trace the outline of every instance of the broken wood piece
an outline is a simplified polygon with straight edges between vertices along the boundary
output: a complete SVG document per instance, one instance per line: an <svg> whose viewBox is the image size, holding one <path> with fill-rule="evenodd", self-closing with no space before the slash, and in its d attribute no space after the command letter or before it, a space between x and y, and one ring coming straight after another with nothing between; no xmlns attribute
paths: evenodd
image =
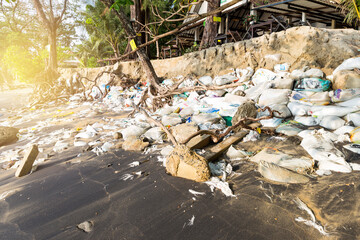
<svg viewBox="0 0 360 240"><path fill-rule="evenodd" d="M191 140L185 145L191 149L201 149L205 147L210 144L211 137L212 136L204 134L206 135L199 135L191 139Z"/></svg>
<svg viewBox="0 0 360 240"><path fill-rule="evenodd" d="M39 153L38 146L36 145L32 145L32 146L28 148L25 154L23 159L20 164L15 174L16 177L21 177L26 175L30 173L34 162Z"/></svg>
<svg viewBox="0 0 360 240"><path fill-rule="evenodd" d="M242 130L232 136L217 144L208 148L205 148L206 153L205 154L204 158L210 162L215 160L233 144L235 144L240 141L247 135L249 131L247 130Z"/></svg>

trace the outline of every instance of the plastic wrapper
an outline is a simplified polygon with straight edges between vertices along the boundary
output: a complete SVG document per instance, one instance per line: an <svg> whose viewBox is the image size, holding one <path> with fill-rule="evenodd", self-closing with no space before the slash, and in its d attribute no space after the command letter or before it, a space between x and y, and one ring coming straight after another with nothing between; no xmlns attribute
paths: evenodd
<svg viewBox="0 0 360 240"><path fill-rule="evenodd" d="M331 99L331 101L335 103L342 102L355 98L360 96L360 88L355 88L351 89L337 89L328 93Z"/></svg>
<svg viewBox="0 0 360 240"><path fill-rule="evenodd" d="M300 80L298 80L295 84L295 90L298 91L311 91L315 92L328 91L331 87L331 81L318 78L304 78Z"/></svg>
<svg viewBox="0 0 360 240"><path fill-rule="evenodd" d="M289 71L290 67L290 64L288 63L284 63L282 64L278 64L274 66L274 71L277 72L284 72L282 71L286 72Z"/></svg>

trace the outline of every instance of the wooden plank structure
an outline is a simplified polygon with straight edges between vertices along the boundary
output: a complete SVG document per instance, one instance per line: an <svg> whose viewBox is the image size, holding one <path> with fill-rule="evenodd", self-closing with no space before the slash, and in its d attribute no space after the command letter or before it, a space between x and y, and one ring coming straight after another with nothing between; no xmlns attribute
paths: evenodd
<svg viewBox="0 0 360 240"><path fill-rule="evenodd" d="M218 32L213 45L220 45L224 43L233 42L260 36L264 34L285 30L291 27L305 25L323 28L335 28L352 27L344 23L344 16L340 11L340 6L329 0L283 0L285 1L270 0L270 3L264 4L257 2L260 0L244 0L222 11ZM194 28L177 36L173 40L169 41L163 49L177 49L176 54L162 54L166 57L178 56L185 49L200 42L202 34L204 28L202 20L194 24ZM206 1L201 4L196 5L191 8L188 14L198 14L206 12L207 6ZM224 4L233 0L222 0L220 4Z"/></svg>

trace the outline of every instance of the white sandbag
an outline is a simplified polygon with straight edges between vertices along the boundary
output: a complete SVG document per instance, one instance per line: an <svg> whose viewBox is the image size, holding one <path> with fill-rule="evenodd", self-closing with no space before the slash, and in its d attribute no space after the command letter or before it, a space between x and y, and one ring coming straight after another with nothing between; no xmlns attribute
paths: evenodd
<svg viewBox="0 0 360 240"><path fill-rule="evenodd" d="M260 124L261 123L263 127L272 127L274 128L280 125L283 119L279 118L274 118L276 117L269 119L260 120Z"/></svg>
<svg viewBox="0 0 360 240"><path fill-rule="evenodd" d="M350 144L342 146L346 149L348 149L348 150L358 154L360 154L360 145L358 144Z"/></svg>
<svg viewBox="0 0 360 240"><path fill-rule="evenodd" d="M343 126L341 127L335 131L333 132L338 135L343 135L347 133L349 133L355 129L355 127L351 126Z"/></svg>
<svg viewBox="0 0 360 240"><path fill-rule="evenodd" d="M290 75L292 79L293 78L294 80L298 80L301 79L305 77L305 71L304 71L300 69L295 69L297 70L293 70Z"/></svg>
<svg viewBox="0 0 360 240"><path fill-rule="evenodd" d="M350 89L337 89L328 93L332 101L333 102L337 103L338 102L343 102L360 96L360 88L354 88Z"/></svg>
<svg viewBox="0 0 360 240"><path fill-rule="evenodd" d="M231 83L237 80L239 80L238 77L231 75L225 75L221 76L216 76L213 81L215 84L219 86Z"/></svg>
<svg viewBox="0 0 360 240"><path fill-rule="evenodd" d="M126 140L130 137L139 137L143 134L144 134L146 130L143 128L139 127L135 125L133 125L121 130L120 133L121 131L124 140Z"/></svg>
<svg viewBox="0 0 360 240"><path fill-rule="evenodd" d="M168 115L174 112L177 108L176 106L166 106L162 108L158 111L158 113L161 117L162 116Z"/></svg>
<svg viewBox="0 0 360 240"><path fill-rule="evenodd" d="M315 134L320 135L327 141L334 142L338 139L338 135L332 132L326 130L322 128L323 129L315 130L304 130L298 133L298 137L299 136L303 138L306 138Z"/></svg>
<svg viewBox="0 0 360 240"><path fill-rule="evenodd" d="M341 64L333 71L333 75L335 75L338 71L345 70L352 70L356 68L360 68L360 57L355 57L357 58L351 58L346 60Z"/></svg>
<svg viewBox="0 0 360 240"><path fill-rule="evenodd" d="M222 116L228 116L233 117L238 110L239 106L238 108L237 104L235 105L236 104L226 105L225 104L220 107L219 115Z"/></svg>
<svg viewBox="0 0 360 240"><path fill-rule="evenodd" d="M289 95L291 94L291 90L285 89L266 89L268 90L264 90L259 99L259 105L264 106L268 106L274 104L287 104L289 100Z"/></svg>
<svg viewBox="0 0 360 240"><path fill-rule="evenodd" d="M312 105L328 105L330 102L329 92L315 92L303 91L301 92L293 91L290 98L290 102L291 101L308 103Z"/></svg>
<svg viewBox="0 0 360 240"><path fill-rule="evenodd" d="M290 67L290 64L288 63L285 63L281 64L276 64L274 67L274 71L277 72L285 72L289 71Z"/></svg>
<svg viewBox="0 0 360 240"><path fill-rule="evenodd" d="M291 117L292 114L291 113L287 106L284 104L273 104L275 105L270 105L269 108L273 111L273 116L277 118L282 118L282 119L286 118ZM271 113L267 110L263 111L259 111L257 115L257 118L264 116L269 116L270 114ZM275 112L276 111L278 112Z"/></svg>
<svg viewBox="0 0 360 240"><path fill-rule="evenodd" d="M312 159L304 157L300 158L297 158L291 155L289 155L280 151L276 149L270 148L264 148L264 149L251 158L250 161L254 162L259 163L262 161L269 162L296 172L300 172L303 173L313 168L314 162Z"/></svg>
<svg viewBox="0 0 360 240"><path fill-rule="evenodd" d="M344 126L345 122L344 120L336 116L325 116L321 119L320 123L320 127L321 126L328 129L333 130L337 129L343 126Z"/></svg>
<svg viewBox="0 0 360 240"><path fill-rule="evenodd" d="M309 105L304 104L295 102L289 102L287 106L291 112L293 116L304 116L309 114L307 113L311 110L311 106Z"/></svg>
<svg viewBox="0 0 360 240"><path fill-rule="evenodd" d="M191 119L194 123L198 124L211 123L217 123L222 119L220 115L216 113L201 113L197 115L194 115Z"/></svg>
<svg viewBox="0 0 360 240"><path fill-rule="evenodd" d="M319 125L320 121L320 119L318 118L313 117L309 116L296 116L294 120L306 126L314 126Z"/></svg>
<svg viewBox="0 0 360 240"><path fill-rule="evenodd" d="M213 84L213 80L212 77L208 76L203 76L199 78L199 81L203 84L207 86L209 86Z"/></svg>
<svg viewBox="0 0 360 240"><path fill-rule="evenodd" d="M225 155L227 155L225 156L231 160L239 160L244 158L248 156L247 155L246 152L242 151L243 150L238 150L233 147L233 146L232 144L228 150L227 150Z"/></svg>
<svg viewBox="0 0 360 240"><path fill-rule="evenodd" d="M173 86L174 85L174 81L171 79L166 79L161 83L164 84L166 86Z"/></svg>
<svg viewBox="0 0 360 240"><path fill-rule="evenodd" d="M277 77L271 82L272 84L272 88L279 89L292 89L294 84L294 80L292 78L288 77Z"/></svg>
<svg viewBox="0 0 360 240"><path fill-rule="evenodd" d="M244 82L249 81L253 74L254 74L254 70L250 67L245 68L247 69L236 69L236 74L239 79L239 82Z"/></svg>
<svg viewBox="0 0 360 240"><path fill-rule="evenodd" d="M359 109L355 107L351 107L333 106L312 106L309 112L312 116L335 116L342 117L348 114L359 110Z"/></svg>
<svg viewBox="0 0 360 240"><path fill-rule="evenodd" d="M202 97L202 102L206 104L211 106L215 106L224 102L225 101L225 97L204 97L203 99ZM192 106L195 111L196 111L196 107L199 107L197 106Z"/></svg>
<svg viewBox="0 0 360 240"><path fill-rule="evenodd" d="M187 79L183 81L179 86L179 88L190 87L192 87L196 85L198 83L194 80L190 79Z"/></svg>
<svg viewBox="0 0 360 240"><path fill-rule="evenodd" d="M221 89L219 90L207 90L205 93L206 96L211 97L222 97L226 92L227 91Z"/></svg>
<svg viewBox="0 0 360 240"><path fill-rule="evenodd" d="M232 104L237 104L241 105L245 103L246 102L250 101L250 99L248 97L244 97L236 95L229 93L225 95L224 102L226 102Z"/></svg>
<svg viewBox="0 0 360 240"><path fill-rule="evenodd" d="M318 161L319 170L324 171L328 171L343 172L347 173L352 171L350 165L345 161L345 157L343 153L337 149L331 141L324 138L321 133L317 131L313 131L313 133L307 136L302 140L301 145L309 154L314 160Z"/></svg>
<svg viewBox="0 0 360 240"><path fill-rule="evenodd" d="M247 97L255 101L257 103L260 96L265 89L267 89L271 88L272 84L268 82L263 82L265 83L259 84L257 85L245 90L246 97Z"/></svg>
<svg viewBox="0 0 360 240"><path fill-rule="evenodd" d="M360 113L352 113L348 114L345 118L346 121L351 122L349 121L353 122L353 124L357 127L359 127L360 125Z"/></svg>
<svg viewBox="0 0 360 240"><path fill-rule="evenodd" d="M230 92L230 93L234 95L237 95L242 96L240 95L245 94L245 89L246 91L247 87L244 83L244 85L240 86L237 87Z"/></svg>
<svg viewBox="0 0 360 240"><path fill-rule="evenodd" d="M291 117L292 114L291 113L288 107L284 104L275 104L273 105L268 106L271 108L270 109L280 112L279 113L275 112L273 113L274 115L274 117L281 118L286 118Z"/></svg>
<svg viewBox="0 0 360 240"><path fill-rule="evenodd" d="M354 128L350 133L350 138L351 142L355 143L360 144L360 127L356 127L358 128Z"/></svg>
<svg viewBox="0 0 360 240"><path fill-rule="evenodd" d="M185 107L187 108L182 109L179 114L180 116L180 117L184 118L190 116L194 114L194 110L190 107Z"/></svg>
<svg viewBox="0 0 360 240"><path fill-rule="evenodd" d="M179 124L183 122L182 121L181 117L177 114L169 114L171 115L166 115L162 117L162 121L161 119L163 125L166 126L174 126Z"/></svg>
<svg viewBox="0 0 360 240"><path fill-rule="evenodd" d="M256 85L264 83L264 82L268 82L274 80L276 78L276 74L273 72L269 70L260 68L255 73L252 78L252 82Z"/></svg>
<svg viewBox="0 0 360 240"><path fill-rule="evenodd" d="M359 107L360 110L360 97L356 97L358 98L354 98L343 102L339 102L335 104L339 106L350 107Z"/></svg>
<svg viewBox="0 0 360 240"><path fill-rule="evenodd" d="M162 141L164 138L165 134L163 130L159 127L155 127L150 129L144 133L144 136L149 139L155 141Z"/></svg>
<svg viewBox="0 0 360 240"><path fill-rule="evenodd" d="M323 78L324 76L324 74L320 69L312 68L306 71L305 72L303 77L306 78Z"/></svg>

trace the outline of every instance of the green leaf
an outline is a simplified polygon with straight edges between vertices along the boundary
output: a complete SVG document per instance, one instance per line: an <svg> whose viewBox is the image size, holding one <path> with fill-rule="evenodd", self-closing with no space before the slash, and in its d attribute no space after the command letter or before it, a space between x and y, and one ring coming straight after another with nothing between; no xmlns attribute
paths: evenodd
<svg viewBox="0 0 360 240"><path fill-rule="evenodd" d="M87 18L85 22L87 22L85 23L90 25L94 23L93 19L91 18Z"/></svg>
<svg viewBox="0 0 360 240"><path fill-rule="evenodd" d="M113 8L118 11L124 6L127 5L132 5L135 3L131 0L116 0L112 6L110 7L110 11Z"/></svg>

